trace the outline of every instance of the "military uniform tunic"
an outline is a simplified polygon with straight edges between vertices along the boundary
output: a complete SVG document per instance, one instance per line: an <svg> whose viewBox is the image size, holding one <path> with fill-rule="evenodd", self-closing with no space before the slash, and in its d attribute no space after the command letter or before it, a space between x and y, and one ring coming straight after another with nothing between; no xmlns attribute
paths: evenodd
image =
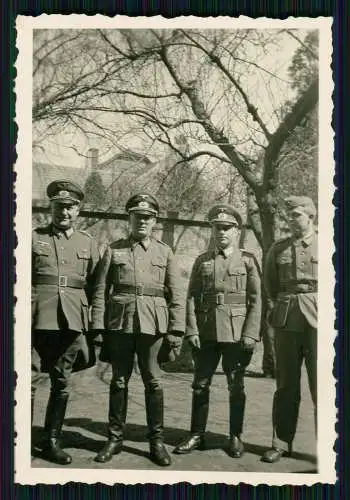
<svg viewBox="0 0 350 500"><path fill-rule="evenodd" d="M94 301L93 326L99 329L106 327L109 332L115 332L131 334L136 333L151 335L157 335L175 331L183 332L185 328L185 303L179 273L174 261L174 256L170 248L162 242L152 238L139 243L130 239L122 239L113 243L106 249L96 284L96 291Z"/></svg>
<svg viewBox="0 0 350 500"><path fill-rule="evenodd" d="M317 234L313 232L306 237L298 240L292 237L279 241L272 246L267 255L264 276L265 288L273 306L270 318L271 324L275 329L276 365L276 378L277 388L274 398L273 412L274 434L274 446L283 448L285 443L292 443L296 430L300 400L300 385L301 365L304 358L308 375L310 389L316 412L317 388L317 292L318 270L318 251Z"/></svg>
<svg viewBox="0 0 350 500"><path fill-rule="evenodd" d="M158 356L163 340L164 334L174 332L183 334L185 327L185 299L178 270L170 247L155 238L151 238L138 242L131 237L116 241L106 249L97 279L93 303L93 327L98 329L105 328L103 351L105 360L112 363L112 371L111 392L126 389L133 369L134 355L137 354L140 371L146 390L151 392L160 389L160 369L158 363ZM110 433L113 433L113 423L110 421Z"/></svg>
<svg viewBox="0 0 350 500"><path fill-rule="evenodd" d="M88 353L88 347L83 334L88 330L88 310L92 295L94 277L99 257L96 241L86 232L72 229L62 232L56 230L54 226L50 225L46 227L35 229L32 234L32 303L33 311L32 315L33 347L39 354L41 361L41 370L56 374L54 384L60 385L62 391L66 389L69 375L79 352L87 359Z"/></svg>
<svg viewBox="0 0 350 500"><path fill-rule="evenodd" d="M217 250L204 253L196 259L192 272L189 287L187 305L187 322L186 337L195 334L199 334L201 341L207 341L229 343L236 342L245 336L258 340L260 335L261 299L261 284L260 275L255 258L246 251L233 251L228 249L223 252Z"/></svg>
<svg viewBox="0 0 350 500"><path fill-rule="evenodd" d="M195 365L195 372L192 386L196 394L208 391L210 385L221 356L223 369L227 377L229 390L241 400L245 399L243 378L245 369L251 360L252 352L244 351L239 341L245 336L258 340L260 329L261 301L261 281L256 261L253 255L243 250L229 248L222 251L216 250L206 252L198 257L194 264L190 280L187 302L187 322L186 337L198 334L200 339L200 350L193 350ZM243 420L244 403L237 413L241 415L238 420ZM239 434L242 422L239 422L237 434Z"/></svg>

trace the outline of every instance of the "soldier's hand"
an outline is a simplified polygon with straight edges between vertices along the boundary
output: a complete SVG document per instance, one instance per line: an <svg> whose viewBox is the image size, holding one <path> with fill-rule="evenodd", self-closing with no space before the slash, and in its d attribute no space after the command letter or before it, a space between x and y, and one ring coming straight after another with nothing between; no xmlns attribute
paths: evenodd
<svg viewBox="0 0 350 500"><path fill-rule="evenodd" d="M182 342L182 338L180 336L171 334L167 334L166 336L166 340L168 344L175 354L177 356L180 354Z"/></svg>
<svg viewBox="0 0 350 500"><path fill-rule="evenodd" d="M182 340L180 336L175 335L168 333L170 334L166 334L166 340L170 346L171 347L177 349L175 348L180 348L182 343Z"/></svg>
<svg viewBox="0 0 350 500"><path fill-rule="evenodd" d="M249 351L254 351L256 344L256 340L248 337L243 337L241 340L241 345L244 350Z"/></svg>
<svg viewBox="0 0 350 500"><path fill-rule="evenodd" d="M199 335L192 335L187 338L190 345L192 347L196 349L199 349L200 347L200 340Z"/></svg>

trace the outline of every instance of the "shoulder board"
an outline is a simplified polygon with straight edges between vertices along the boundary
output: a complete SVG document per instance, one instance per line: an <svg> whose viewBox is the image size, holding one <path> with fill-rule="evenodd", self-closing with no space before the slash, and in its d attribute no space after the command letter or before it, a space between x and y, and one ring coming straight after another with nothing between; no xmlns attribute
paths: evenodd
<svg viewBox="0 0 350 500"><path fill-rule="evenodd" d="M32 232L34 233L41 234L47 234L49 232L50 228L50 226L46 226L42 227L43 226L35 228L34 228Z"/></svg>
<svg viewBox="0 0 350 500"><path fill-rule="evenodd" d="M274 247L278 249L283 249L284 246L288 246L291 243L292 239L289 235L288 237L281 239L278 240L271 245L271 247Z"/></svg>
<svg viewBox="0 0 350 500"><path fill-rule="evenodd" d="M215 258L215 254L213 250L208 250L199 255L198 256L196 259L196 261L208 260L213 259Z"/></svg>
<svg viewBox="0 0 350 500"><path fill-rule="evenodd" d="M93 238L93 236L91 234L84 230L80 229L79 228L78 232L83 234L89 237L89 238Z"/></svg>
<svg viewBox="0 0 350 500"><path fill-rule="evenodd" d="M160 239L156 238L157 237L152 237L153 240L162 245L169 248L171 247L166 243Z"/></svg>
<svg viewBox="0 0 350 500"><path fill-rule="evenodd" d="M122 238L120 239L115 241L109 244L110 248L114 249L123 248L130 248L130 243L128 239Z"/></svg>
<svg viewBox="0 0 350 500"><path fill-rule="evenodd" d="M256 259L256 256L254 252L253 251L242 248L238 249L241 251L242 255L248 257Z"/></svg>

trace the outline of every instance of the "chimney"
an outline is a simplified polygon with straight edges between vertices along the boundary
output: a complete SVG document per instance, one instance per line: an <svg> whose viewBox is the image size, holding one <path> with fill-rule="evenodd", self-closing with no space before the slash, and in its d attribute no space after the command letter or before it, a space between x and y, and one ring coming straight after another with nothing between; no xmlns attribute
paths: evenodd
<svg viewBox="0 0 350 500"><path fill-rule="evenodd" d="M92 171L96 170L98 166L98 154L99 152L97 148L90 148L88 151L88 168Z"/></svg>

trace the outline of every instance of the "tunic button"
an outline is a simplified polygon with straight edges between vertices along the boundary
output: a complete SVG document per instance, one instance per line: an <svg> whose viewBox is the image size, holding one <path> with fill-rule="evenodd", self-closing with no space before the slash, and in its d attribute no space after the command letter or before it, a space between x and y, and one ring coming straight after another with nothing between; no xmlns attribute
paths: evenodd
<svg viewBox="0 0 350 500"><path fill-rule="evenodd" d="M61 262L62 264L66 264L64 263L67 261L63 260Z"/></svg>
<svg viewBox="0 0 350 500"><path fill-rule="evenodd" d="M66 248L63 246L61 246L60 249L63 250Z"/></svg>

